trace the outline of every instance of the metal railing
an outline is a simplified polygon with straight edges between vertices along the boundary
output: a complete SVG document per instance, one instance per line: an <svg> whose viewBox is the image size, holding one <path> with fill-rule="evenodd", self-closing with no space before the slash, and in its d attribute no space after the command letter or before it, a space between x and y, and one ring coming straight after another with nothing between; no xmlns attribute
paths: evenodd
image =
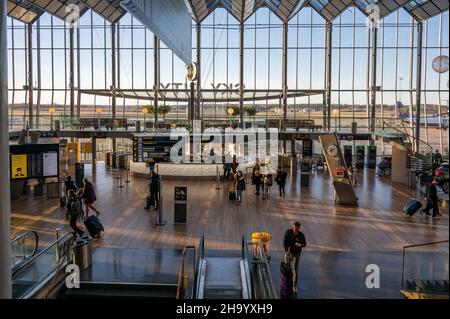
<svg viewBox="0 0 450 319"><path fill-rule="evenodd" d="M254 291L253 273L252 269L253 268L248 266L248 262L250 258L250 255L248 250L248 246L244 235L242 236L241 247L242 261L243 261L246 268L244 274L245 274L245 278L244 278L249 294L249 299L254 299L255 294Z"/></svg>
<svg viewBox="0 0 450 319"><path fill-rule="evenodd" d="M196 257L197 257L195 261L195 265L194 285L193 283L194 290L192 295L192 299L197 299L198 297L199 292L200 288L200 280L202 265L204 258L204 234L200 239L200 241L198 247L198 253Z"/></svg>
<svg viewBox="0 0 450 319"><path fill-rule="evenodd" d="M247 245L250 245L253 249L254 254L251 259L252 267L252 286L254 290L253 293L253 298L258 299L279 299L278 291L275 286L272 278L267 256L264 248L262 244L257 242L248 242Z"/></svg>
<svg viewBox="0 0 450 319"><path fill-rule="evenodd" d="M448 295L449 273L449 240L443 240L434 242L405 246L403 248L402 279L402 291L411 292L422 294L429 294Z"/></svg>
<svg viewBox="0 0 450 319"><path fill-rule="evenodd" d="M30 298L52 280L59 271L63 264L70 262L71 258L70 253L74 243L75 237L72 233L68 233L51 243L47 248L46 248L24 262L18 270L12 275L13 289L13 298L18 299L25 299Z"/></svg>
<svg viewBox="0 0 450 319"><path fill-rule="evenodd" d="M177 291L176 299L192 299L194 291L195 286L196 260L196 254L194 246L186 246L183 250L182 254L180 258L180 268L178 276ZM191 262L190 264L189 252L192 251L193 256ZM188 267L191 263L191 269Z"/></svg>
<svg viewBox="0 0 450 319"><path fill-rule="evenodd" d="M38 235L36 231L28 231L11 240L11 267L12 273L16 272L21 266L24 262L35 255L38 249L39 239Z"/></svg>

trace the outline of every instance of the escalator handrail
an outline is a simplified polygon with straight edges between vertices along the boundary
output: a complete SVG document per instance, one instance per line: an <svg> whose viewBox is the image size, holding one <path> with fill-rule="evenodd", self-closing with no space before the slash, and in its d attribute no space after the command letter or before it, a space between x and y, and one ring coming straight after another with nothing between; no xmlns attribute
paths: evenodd
<svg viewBox="0 0 450 319"><path fill-rule="evenodd" d="M244 262L248 262L249 258L248 246L244 235L242 235L242 259ZM254 287L253 276L252 267L248 267L249 274L250 288L249 290L251 295L250 298L253 299L254 297Z"/></svg>
<svg viewBox="0 0 450 319"><path fill-rule="evenodd" d="M262 262L261 262L264 266L266 271L265 276L266 274L266 280L268 281L270 290L272 291L268 292L271 294L271 299L277 299L278 297L278 293L274 285L274 283L271 274L270 269L267 258L261 243L257 243L259 252L262 257ZM250 242L250 244L256 244L251 242Z"/></svg>
<svg viewBox="0 0 450 319"><path fill-rule="evenodd" d="M194 282L193 299L197 299L198 294L199 277L201 274L201 268L202 262L204 258L204 235L201 236L199 244L198 249L197 259L195 263L195 269Z"/></svg>
<svg viewBox="0 0 450 319"><path fill-rule="evenodd" d="M29 234L33 234L35 238L35 243L34 248L32 252L30 257L31 257L35 255L38 249L39 241L39 237L37 232L35 231L28 231L12 239L11 240L11 246L12 246L17 242L23 238L29 235Z"/></svg>
<svg viewBox="0 0 450 319"><path fill-rule="evenodd" d="M66 234L53 242L47 247L36 254L21 265L20 268L13 272L12 276L14 280L14 278L27 268L28 265L32 264L35 260L48 251L54 246L66 241L75 236L71 233L66 233ZM55 267L56 269L56 265L55 263Z"/></svg>
<svg viewBox="0 0 450 319"><path fill-rule="evenodd" d="M194 252L194 283L195 281L195 265L196 261L195 257L195 247L193 246L186 246L184 248L180 258L180 267L178 275L177 288L177 294L176 299L181 299L180 293L181 295L185 274L185 261L187 257L187 251L189 250L193 250ZM188 287L184 287L185 290ZM184 300L185 296L183 296Z"/></svg>

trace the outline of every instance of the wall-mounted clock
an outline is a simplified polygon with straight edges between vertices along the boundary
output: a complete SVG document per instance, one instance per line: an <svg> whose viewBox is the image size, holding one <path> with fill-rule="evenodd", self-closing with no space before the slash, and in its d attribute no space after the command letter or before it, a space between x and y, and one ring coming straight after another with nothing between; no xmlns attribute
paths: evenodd
<svg viewBox="0 0 450 319"><path fill-rule="evenodd" d="M331 157L336 157L338 154L338 147L336 145L332 144L331 144L326 147L326 153Z"/></svg>

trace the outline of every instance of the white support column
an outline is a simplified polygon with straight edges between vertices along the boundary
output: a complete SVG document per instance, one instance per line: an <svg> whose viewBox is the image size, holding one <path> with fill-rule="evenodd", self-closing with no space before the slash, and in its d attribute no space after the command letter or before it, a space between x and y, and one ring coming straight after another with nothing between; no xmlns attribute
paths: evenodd
<svg viewBox="0 0 450 319"><path fill-rule="evenodd" d="M2 66L0 74L0 155L0 185L2 185L0 192L0 299L11 299L12 293L10 259L11 254L10 247L10 189L9 166L8 112L8 93L7 89L8 85L7 40L7 31L6 27L7 15L7 7L6 0L0 0L0 65Z"/></svg>

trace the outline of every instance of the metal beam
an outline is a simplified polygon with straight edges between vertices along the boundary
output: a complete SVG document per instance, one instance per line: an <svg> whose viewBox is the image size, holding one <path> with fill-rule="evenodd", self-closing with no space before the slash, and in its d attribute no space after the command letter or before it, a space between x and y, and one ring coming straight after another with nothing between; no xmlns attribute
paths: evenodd
<svg viewBox="0 0 450 319"><path fill-rule="evenodd" d="M70 101L70 120L72 124L75 118L75 99L74 78L74 28L73 24L70 24L69 27L69 79Z"/></svg>
<svg viewBox="0 0 450 319"><path fill-rule="evenodd" d="M111 90L112 96L111 101L112 119L114 120L116 117L116 89L117 85L116 80L116 27L115 23L111 23L110 29L111 33L111 80L112 78Z"/></svg>
<svg viewBox="0 0 450 319"><path fill-rule="evenodd" d="M33 52L32 29L32 24L28 23L30 24L27 24L27 30L28 46L27 50L28 54L28 103L29 121L28 126L31 130L34 126L33 111Z"/></svg>
<svg viewBox="0 0 450 319"><path fill-rule="evenodd" d="M377 69L377 40L378 28L374 22L372 25L372 52L371 57L372 55L371 76L371 100L370 119L370 123L369 132L374 132L375 130L376 107L376 95L377 89L376 91Z"/></svg>
<svg viewBox="0 0 450 319"><path fill-rule="evenodd" d="M326 69L326 77L327 75L326 84L327 84L326 88L327 92L326 96L327 102L327 126L328 132L331 128L331 93L332 71L332 23L327 21L326 25L327 41L326 48L327 52L326 54L327 58Z"/></svg>
<svg viewBox="0 0 450 319"><path fill-rule="evenodd" d="M197 39L196 43L197 63L198 67L197 74L197 87L196 112L196 119L200 119L201 114L200 110L201 100L201 24L197 22L196 27Z"/></svg>
<svg viewBox="0 0 450 319"><path fill-rule="evenodd" d="M11 269L10 265L11 259L10 235L11 231L10 224L11 220L10 205L10 187L9 164L9 145L8 122L8 77L7 24L7 7L6 0L0 0L0 65L2 65L0 73L0 152L3 156L0 156L0 183L2 186L0 192L0 266L0 299L12 299Z"/></svg>
<svg viewBox="0 0 450 319"><path fill-rule="evenodd" d="M155 127L158 120L158 87L160 78L159 74L160 68L160 60L159 56L160 52L159 53L160 47L160 40L155 34L154 39L154 84L153 88L154 92L154 108L155 112L154 117Z"/></svg>
<svg viewBox="0 0 450 319"><path fill-rule="evenodd" d="M417 37L418 41L417 48L417 59L416 82L416 106L415 129L415 150L418 154L420 150L420 138L421 108L420 110L421 102L421 94L422 90L421 86L422 80L422 60L423 38L423 23L420 19L417 24L417 33L418 33Z"/></svg>
<svg viewBox="0 0 450 319"><path fill-rule="evenodd" d="M282 40L282 78L283 100L283 119L287 119L287 93L288 89L287 76L288 52L287 53L288 48L288 25L287 23L283 23Z"/></svg>
<svg viewBox="0 0 450 319"><path fill-rule="evenodd" d="M240 40L239 51L239 59L240 57L239 64L239 111L241 128L244 128L243 114L244 112L244 24L245 23L241 22L239 27L240 35L239 42Z"/></svg>

